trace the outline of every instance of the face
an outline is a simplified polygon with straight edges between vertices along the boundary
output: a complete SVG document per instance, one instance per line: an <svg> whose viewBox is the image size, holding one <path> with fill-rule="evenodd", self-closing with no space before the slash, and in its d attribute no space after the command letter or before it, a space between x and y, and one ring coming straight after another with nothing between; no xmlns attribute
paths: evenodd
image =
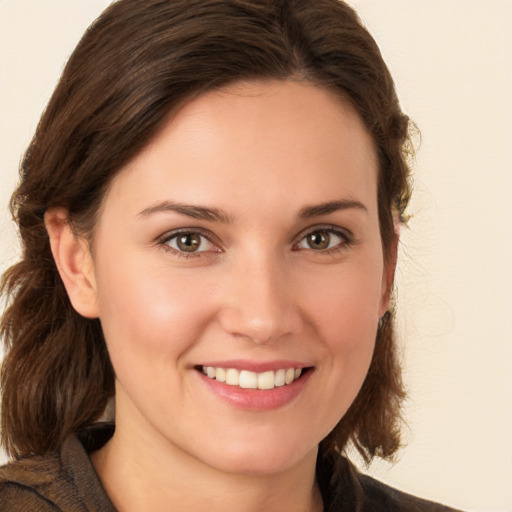
<svg viewBox="0 0 512 512"><path fill-rule="evenodd" d="M118 174L107 193L94 236L94 284L96 305L117 377L116 400L118 428L128 428L140 438L223 471L258 474L281 471L315 454L318 444L340 420L360 389L372 356L378 319L386 311L390 271L384 267L377 209L377 164L372 142L356 113L333 95L308 83L279 82L242 84L204 94L181 109L145 150Z"/></svg>

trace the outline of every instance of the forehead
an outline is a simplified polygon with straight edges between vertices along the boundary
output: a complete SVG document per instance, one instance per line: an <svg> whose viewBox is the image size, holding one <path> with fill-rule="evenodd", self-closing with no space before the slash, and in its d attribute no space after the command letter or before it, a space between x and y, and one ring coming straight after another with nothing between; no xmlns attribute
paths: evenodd
<svg viewBox="0 0 512 512"><path fill-rule="evenodd" d="M283 192L308 204L325 201L327 196L376 196L377 163L372 140L355 110L348 104L332 93L309 83L288 81L266 83L258 82L240 83L205 93L186 104L170 118L164 127L148 146L121 171L114 181L113 188L122 188L125 197L146 195L146 200L150 201L152 195L171 195L174 200L206 204L220 200L228 206L237 199L246 201L248 208L255 202L273 204L283 200Z"/></svg>

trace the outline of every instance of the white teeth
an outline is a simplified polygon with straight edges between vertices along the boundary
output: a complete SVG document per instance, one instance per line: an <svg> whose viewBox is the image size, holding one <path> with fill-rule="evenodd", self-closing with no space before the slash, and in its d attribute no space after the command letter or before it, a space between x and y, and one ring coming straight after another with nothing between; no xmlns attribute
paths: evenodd
<svg viewBox="0 0 512 512"><path fill-rule="evenodd" d="M239 379L240 375L238 370L231 368L226 370L226 380L225 382L230 385L238 386L239 384Z"/></svg>
<svg viewBox="0 0 512 512"><path fill-rule="evenodd" d="M290 384L295 378L295 370L292 368L288 369L287 368L285 375L285 382L286 384Z"/></svg>
<svg viewBox="0 0 512 512"><path fill-rule="evenodd" d="M254 389L258 388L258 377L256 373L245 370L240 371L239 387L246 389Z"/></svg>
<svg viewBox="0 0 512 512"><path fill-rule="evenodd" d="M253 389L268 390L290 384L295 380L299 378L302 373L302 369L296 368L280 369L276 371L269 371L257 373L246 370L238 370L234 368L206 367L202 367L202 372L207 376L220 382L224 382L229 385L236 386L246 389Z"/></svg>
<svg viewBox="0 0 512 512"><path fill-rule="evenodd" d="M273 371L269 371L258 374L258 389L263 390L273 389L274 387L275 378L274 373Z"/></svg>
<svg viewBox="0 0 512 512"><path fill-rule="evenodd" d="M274 383L276 387L280 387L285 385L286 381L286 371L285 369L281 369L277 371L276 370Z"/></svg>

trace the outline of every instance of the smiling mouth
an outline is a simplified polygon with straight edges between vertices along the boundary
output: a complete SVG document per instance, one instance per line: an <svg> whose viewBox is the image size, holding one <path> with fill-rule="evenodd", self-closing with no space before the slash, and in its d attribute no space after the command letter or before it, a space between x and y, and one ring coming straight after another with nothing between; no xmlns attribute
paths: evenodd
<svg viewBox="0 0 512 512"><path fill-rule="evenodd" d="M258 373L247 370L239 370L235 368L227 368L206 366L197 367L204 375L213 380L244 389L251 389L268 390L289 385L301 377L310 368L285 368L274 371L267 371Z"/></svg>

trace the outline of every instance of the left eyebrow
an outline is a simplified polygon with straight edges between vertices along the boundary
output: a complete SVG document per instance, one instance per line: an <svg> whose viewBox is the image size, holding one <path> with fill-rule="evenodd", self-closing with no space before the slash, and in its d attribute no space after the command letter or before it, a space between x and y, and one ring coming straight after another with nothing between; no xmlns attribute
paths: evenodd
<svg viewBox="0 0 512 512"><path fill-rule="evenodd" d="M171 201L163 201L147 208L141 211L138 216L146 217L159 212L172 212L195 219L225 223L230 223L230 218L226 213L219 209L187 204Z"/></svg>
<svg viewBox="0 0 512 512"><path fill-rule="evenodd" d="M310 219L314 217L330 214L340 210L353 209L359 209L368 214L368 210L364 204L359 201L350 199L344 199L342 200L337 200L315 205L307 206L301 209L299 213L299 218L304 219Z"/></svg>

